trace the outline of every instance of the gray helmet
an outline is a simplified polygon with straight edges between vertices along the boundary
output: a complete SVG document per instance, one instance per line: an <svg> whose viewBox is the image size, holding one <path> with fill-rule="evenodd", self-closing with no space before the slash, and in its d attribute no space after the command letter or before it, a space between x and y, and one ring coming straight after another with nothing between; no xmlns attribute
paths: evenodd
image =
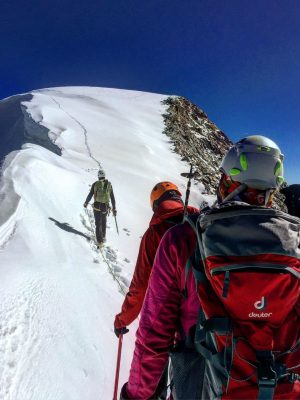
<svg viewBox="0 0 300 400"><path fill-rule="evenodd" d="M99 170L98 173L98 179L102 179L105 178L105 172L103 170Z"/></svg>
<svg viewBox="0 0 300 400"><path fill-rule="evenodd" d="M234 181L239 182L251 188L263 190L272 189L276 189L280 187L284 180L283 173L283 156L278 146L270 139L266 137L258 135L249 136L236 143L228 152L225 156L221 164L220 169Z"/></svg>

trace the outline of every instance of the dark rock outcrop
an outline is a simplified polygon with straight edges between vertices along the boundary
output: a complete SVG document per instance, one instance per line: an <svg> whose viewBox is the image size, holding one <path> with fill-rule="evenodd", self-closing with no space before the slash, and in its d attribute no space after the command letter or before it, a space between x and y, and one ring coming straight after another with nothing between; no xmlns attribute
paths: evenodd
<svg viewBox="0 0 300 400"><path fill-rule="evenodd" d="M195 179L204 185L207 193L214 194L220 178L219 166L222 159L232 144L228 137L212 122L208 118L206 113L188 100L182 97L173 96L166 99L162 103L168 106L167 111L164 115L165 128L164 132L170 139L174 147L174 151L181 156L183 160L187 161L195 167L196 173Z"/></svg>

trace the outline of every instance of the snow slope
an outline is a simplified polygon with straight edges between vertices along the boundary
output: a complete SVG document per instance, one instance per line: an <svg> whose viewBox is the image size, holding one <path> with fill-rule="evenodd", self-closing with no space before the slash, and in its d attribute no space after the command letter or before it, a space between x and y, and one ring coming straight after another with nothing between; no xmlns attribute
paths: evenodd
<svg viewBox="0 0 300 400"><path fill-rule="evenodd" d="M4 160L0 188L0 400L91 400L112 398L117 347L117 340L113 332L113 320L123 301L123 294L131 278L141 237L152 215L149 205L149 192L157 181L171 180L177 183L184 193L186 181L179 173L188 171L188 167L171 149L168 137L162 134L164 128L162 114L165 110L161 103L165 97L157 94L111 89L79 87L66 87L34 91L32 100L23 103L33 120L49 129L49 138L62 150L62 157L36 144L25 144L21 150L10 153ZM92 239L91 213L81 207L95 179L100 165L113 185L117 204L119 232L117 236L113 218L108 221L107 243L102 255L96 250ZM134 334L137 324L133 323L124 339L120 385L127 380L134 343ZM200 186L193 188L191 204L197 205L202 199Z"/></svg>

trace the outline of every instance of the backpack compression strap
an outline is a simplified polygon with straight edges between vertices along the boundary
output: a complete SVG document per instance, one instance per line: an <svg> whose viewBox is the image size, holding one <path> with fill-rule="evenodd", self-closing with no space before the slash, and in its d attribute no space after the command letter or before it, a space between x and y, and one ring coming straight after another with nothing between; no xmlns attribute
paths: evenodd
<svg viewBox="0 0 300 400"><path fill-rule="evenodd" d="M202 356L210 362L219 373L221 378L222 383L225 387L228 383L230 367L232 363L233 347L229 346L222 352L218 352L215 346L214 332L222 334L230 335L232 330L231 325L231 320L226 317L216 317L208 319L207 318L200 304L194 339L194 347ZM198 218L186 216L184 221L188 222L193 229L197 237L196 249L192 255L188 260L185 269L185 278L184 289L182 294L185 298L188 296L186 283L189 272L192 269L195 280L196 288L200 285L209 285L209 281L205 274L203 266L204 261L199 244L200 239L197 230ZM226 360L226 364L224 366L224 359Z"/></svg>

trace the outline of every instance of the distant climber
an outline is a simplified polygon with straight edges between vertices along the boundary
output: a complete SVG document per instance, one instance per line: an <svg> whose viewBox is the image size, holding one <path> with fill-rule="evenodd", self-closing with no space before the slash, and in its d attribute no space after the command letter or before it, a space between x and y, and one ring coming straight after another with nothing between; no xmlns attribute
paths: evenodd
<svg viewBox="0 0 300 400"><path fill-rule="evenodd" d="M95 221L96 231L95 233L97 242L100 247L106 240L106 228L107 216L109 212L110 208L109 204L111 201L113 215L116 216L117 213L115 199L111 182L105 179L105 173L103 170L99 170L98 175L98 181L94 182L88 195L85 201L84 205L85 209L92 198L94 196L93 208Z"/></svg>

